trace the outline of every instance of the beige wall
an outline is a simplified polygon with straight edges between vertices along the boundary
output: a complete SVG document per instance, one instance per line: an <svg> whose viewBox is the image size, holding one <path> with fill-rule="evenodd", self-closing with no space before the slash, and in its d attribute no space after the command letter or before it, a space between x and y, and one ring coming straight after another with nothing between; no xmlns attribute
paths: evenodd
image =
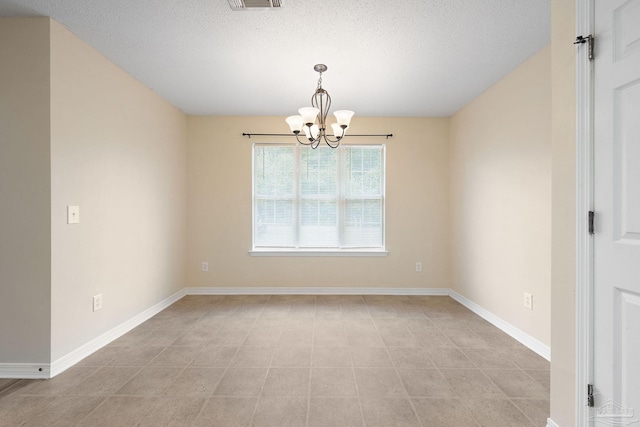
<svg viewBox="0 0 640 427"><path fill-rule="evenodd" d="M275 138L243 137L242 132L281 133L289 131L282 117L188 117L189 160L188 171L188 238L189 244L187 284L195 287L258 286L426 287L449 288L448 207L448 118L384 118L354 117L351 133L394 133L390 140L354 138L344 141L353 143L386 142L387 177L386 188L386 243L389 255L383 258L339 257L251 257L252 216L251 160L253 142L276 141L294 141L291 137ZM209 272L200 272L201 261L209 261ZM415 264L418 260L424 264L422 273L415 273Z"/></svg>
<svg viewBox="0 0 640 427"><path fill-rule="evenodd" d="M575 329L576 241L575 228L576 160L575 143L576 139L575 78L575 60L576 50L571 41L575 39L576 2L572 0L552 0L552 159L552 255L551 278L552 287L551 334L552 361L551 370L551 418L562 427L575 425Z"/></svg>
<svg viewBox="0 0 640 427"><path fill-rule="evenodd" d="M385 258L252 258L247 254L251 246L251 140L239 136L243 132L285 132L286 127L279 117L190 117L186 126L184 116L61 28L45 19L0 18L0 306L0 362L45 362L56 359L184 286L362 286L449 287L449 184L448 119L383 119L355 117L352 132L392 132L397 136L387 141L387 244L390 254ZM560 426L574 425L574 287L575 87L573 46L575 11L574 0L553 0L552 85L552 250L551 277L552 417ZM80 204L82 224L65 226L65 205ZM104 294L105 309L91 314L91 296L99 292ZM188 208L187 270L183 270L185 203ZM495 311L509 320L510 300ZM200 273L200 261L210 261L210 272ZM188 135L188 169L183 148L185 131ZM415 261L423 262L423 274L415 273ZM49 75L49 37L51 33L52 69ZM186 170L188 174L188 200L184 197ZM453 123L452 139L461 130ZM514 307L521 307L521 297L515 297ZM534 314L541 302L536 293Z"/></svg>
<svg viewBox="0 0 640 427"><path fill-rule="evenodd" d="M49 363L50 354L50 226L49 73L49 20L45 18L35 19L0 18L0 363Z"/></svg>
<svg viewBox="0 0 640 427"><path fill-rule="evenodd" d="M452 270L452 286L454 290L544 343L549 345L550 325L551 156L550 128L551 92L551 49L546 47L458 112L451 119L451 134L450 169ZM525 292L533 294L533 311L523 307L523 296Z"/></svg>
<svg viewBox="0 0 640 427"><path fill-rule="evenodd" d="M52 21L51 30L51 187L52 279L51 294L52 316L52 362L162 300L183 288L184 263L186 248L186 116L58 24ZM81 224L66 225L66 205L79 205ZM92 295L103 294L103 310L92 313Z"/></svg>

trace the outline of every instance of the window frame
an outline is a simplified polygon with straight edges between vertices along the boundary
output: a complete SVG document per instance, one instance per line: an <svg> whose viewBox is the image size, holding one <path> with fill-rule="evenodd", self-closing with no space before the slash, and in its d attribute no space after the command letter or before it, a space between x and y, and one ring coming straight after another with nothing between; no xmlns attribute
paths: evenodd
<svg viewBox="0 0 640 427"><path fill-rule="evenodd" d="M302 198L300 173L302 154L301 150L310 148L294 143L279 142L275 143L261 142L254 142L252 146L252 171L252 190L252 216L251 220L252 228L251 256L346 256L375 257L385 256L389 253L386 248L386 144L373 144L369 143L357 144L342 144L338 149L337 170L338 192L337 198L338 208L338 220L337 227L339 244L344 244L345 226L345 213L348 200L374 200L370 197L346 197L344 185L344 172L343 163L345 158L344 147L375 147L381 149L382 180L380 197L375 199L381 201L381 246L371 247L348 247L344 246L328 247L300 247L301 207ZM255 245L256 239L256 200L257 202L255 177L257 156L256 151L260 147L291 147L294 151L294 183L293 206L295 242L295 246L272 247Z"/></svg>

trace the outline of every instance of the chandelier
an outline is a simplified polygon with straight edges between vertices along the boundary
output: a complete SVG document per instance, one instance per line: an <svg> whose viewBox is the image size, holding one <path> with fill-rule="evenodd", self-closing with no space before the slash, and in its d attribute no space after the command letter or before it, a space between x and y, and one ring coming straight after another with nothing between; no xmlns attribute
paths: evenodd
<svg viewBox="0 0 640 427"><path fill-rule="evenodd" d="M314 66L314 70L319 73L319 79L317 84L317 88L311 99L311 107L300 108L298 111L300 115L290 116L285 119L299 143L311 146L314 150L323 141L332 148L338 147L348 128L354 112L347 110L340 110L334 112L337 122L330 125L333 131L333 137L326 134L326 120L331 104L331 98L328 92L322 88L322 73L327 70L327 66L323 64L318 64ZM300 139L299 135L302 130L306 138Z"/></svg>

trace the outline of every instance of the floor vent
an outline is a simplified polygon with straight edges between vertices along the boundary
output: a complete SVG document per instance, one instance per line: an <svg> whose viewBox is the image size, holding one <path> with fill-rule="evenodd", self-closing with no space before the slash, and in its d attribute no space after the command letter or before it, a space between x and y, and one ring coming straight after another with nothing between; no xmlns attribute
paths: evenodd
<svg viewBox="0 0 640 427"><path fill-rule="evenodd" d="M282 7L282 0L228 0L230 5L233 10L238 10L261 9L276 9Z"/></svg>

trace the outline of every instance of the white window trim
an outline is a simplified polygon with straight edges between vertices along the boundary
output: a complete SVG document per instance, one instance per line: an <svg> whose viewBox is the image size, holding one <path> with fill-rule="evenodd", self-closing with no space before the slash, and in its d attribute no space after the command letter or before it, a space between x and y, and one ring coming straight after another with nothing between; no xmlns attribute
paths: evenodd
<svg viewBox="0 0 640 427"><path fill-rule="evenodd" d="M382 247L378 248L321 248L317 249L313 248L297 248L257 247L253 246L255 238L254 235L255 230L253 222L255 218L255 197L254 193L255 187L254 179L255 163L255 150L256 146L271 144L257 142L253 144L252 151L252 250L249 251L250 256L261 257L386 257L389 253L386 247L386 144L362 144L363 145L377 145L382 146L384 155L382 161L383 173L382 212L383 219L382 230ZM294 145L296 144L277 143L276 145ZM361 144L352 144L356 147ZM296 154L296 163L299 157ZM341 174L341 168L337 169ZM300 166L296 164L296 169ZM343 227L342 222L339 227Z"/></svg>
<svg viewBox="0 0 640 427"><path fill-rule="evenodd" d="M260 248L249 251L250 256L263 257L386 257L390 253L386 250L375 249L369 250L360 250L344 249L340 250L336 249L324 250L294 249Z"/></svg>

